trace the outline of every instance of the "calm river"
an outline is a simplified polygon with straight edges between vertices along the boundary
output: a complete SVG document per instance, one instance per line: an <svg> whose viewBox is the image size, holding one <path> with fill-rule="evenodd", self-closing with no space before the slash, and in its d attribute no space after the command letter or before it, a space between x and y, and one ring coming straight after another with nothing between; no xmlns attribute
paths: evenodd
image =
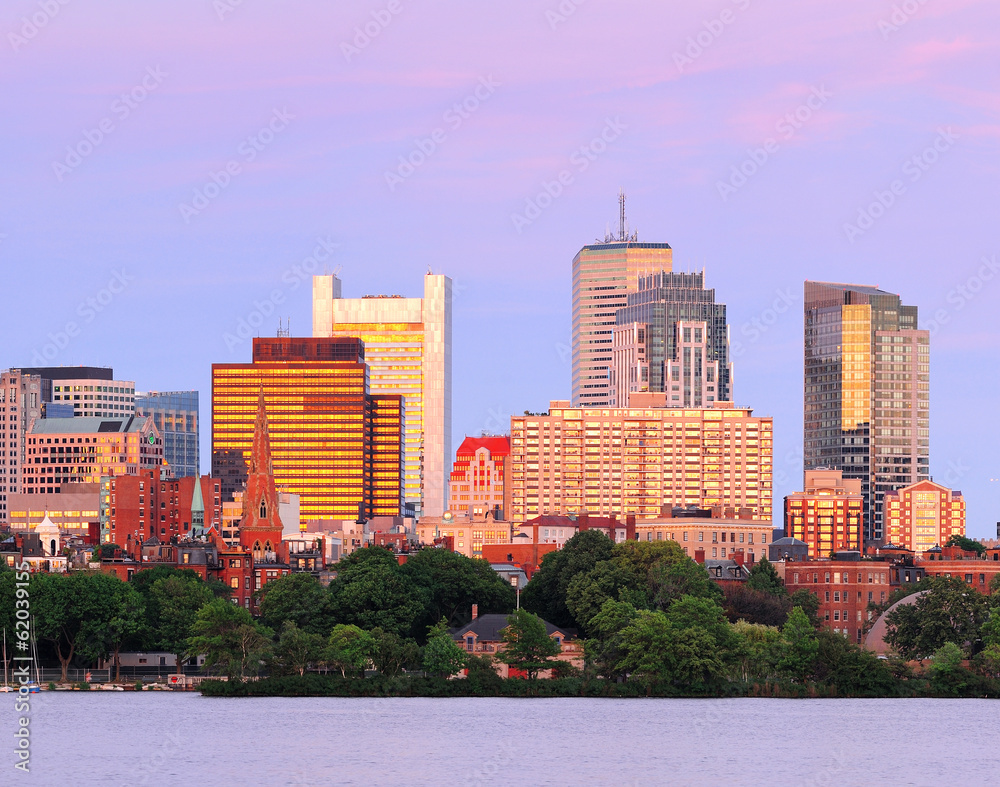
<svg viewBox="0 0 1000 787"><path fill-rule="evenodd" d="M327 698L211 699L192 693L46 693L32 696L30 776L13 769L14 694L0 694L0 733L4 739L1 784L88 785L446 785L450 784L557 785L832 785L987 785L1000 783L1000 703L988 700L844 700L348 699Z"/></svg>

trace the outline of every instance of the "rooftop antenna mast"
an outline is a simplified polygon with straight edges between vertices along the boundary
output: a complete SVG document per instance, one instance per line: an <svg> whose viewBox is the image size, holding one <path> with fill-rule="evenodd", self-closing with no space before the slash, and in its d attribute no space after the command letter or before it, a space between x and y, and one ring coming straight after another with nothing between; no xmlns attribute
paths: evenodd
<svg viewBox="0 0 1000 787"><path fill-rule="evenodd" d="M626 213L626 194L622 188L619 192L619 231L616 237L607 230L604 241L606 243L620 243L637 242L637 231L629 232Z"/></svg>

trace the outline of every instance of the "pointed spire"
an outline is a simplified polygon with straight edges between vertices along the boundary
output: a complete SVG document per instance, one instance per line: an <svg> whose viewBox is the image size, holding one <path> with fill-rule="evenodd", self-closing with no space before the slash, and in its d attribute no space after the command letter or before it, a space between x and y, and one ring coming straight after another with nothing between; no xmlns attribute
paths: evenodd
<svg viewBox="0 0 1000 787"><path fill-rule="evenodd" d="M252 451L249 464L249 474L263 473L269 475L273 475L273 470L270 450L269 431L263 387L262 383L259 394L258 409L255 422Z"/></svg>

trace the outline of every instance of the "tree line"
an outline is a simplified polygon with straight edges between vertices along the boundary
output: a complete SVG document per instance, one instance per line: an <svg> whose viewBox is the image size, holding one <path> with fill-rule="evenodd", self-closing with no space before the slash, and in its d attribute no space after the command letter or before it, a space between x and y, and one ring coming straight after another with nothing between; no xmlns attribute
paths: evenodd
<svg viewBox="0 0 1000 787"><path fill-rule="evenodd" d="M794 693L806 690L857 696L896 696L917 693L996 695L1000 660L1000 585L987 597L958 579L931 579L896 590L887 603L870 607L874 616L908 593L925 591L914 604L890 612L888 640L900 657L884 660L820 625L818 597L806 590L788 594L774 567L764 559L753 566L745 583L721 587L673 541L614 543L598 531L585 531L545 558L522 593L522 610L514 613L514 590L485 562L441 549L425 548L400 565L392 553L380 547L363 548L342 559L328 588L310 574L292 574L268 583L258 593L259 615L232 603L224 583L202 580L191 570L159 566L136 573L128 582L97 572L32 575L30 583L31 613L44 658L59 661L65 678L70 663L89 664L127 650L163 650L183 658L204 654L207 669L236 681L262 674L293 680L319 675L342 681L395 680L417 672L443 679L463 671L484 691L499 691L491 658L467 654L448 631L469 622L473 603L483 612L509 615L504 647L497 658L531 679L547 668L572 686L615 686L650 695L748 693L774 689ZM543 620L580 635L586 655L582 672L555 658L560 648L546 633ZM14 573L0 571L0 625L12 626ZM906 662L931 659L927 673L913 674Z"/></svg>

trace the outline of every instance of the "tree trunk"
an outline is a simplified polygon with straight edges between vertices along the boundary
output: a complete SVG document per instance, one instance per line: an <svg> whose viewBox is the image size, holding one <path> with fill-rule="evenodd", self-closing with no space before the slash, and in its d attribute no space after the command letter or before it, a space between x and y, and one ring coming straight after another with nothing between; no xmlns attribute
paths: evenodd
<svg viewBox="0 0 1000 787"><path fill-rule="evenodd" d="M116 646L114 653L115 679L115 683L120 682L120 658L119 656L120 646Z"/></svg>
<svg viewBox="0 0 1000 787"><path fill-rule="evenodd" d="M60 643L56 640L56 653L61 665L61 682L65 683L68 682L68 667L72 659L75 649L75 644L71 644L68 655L65 659L62 654L62 649Z"/></svg>
<svg viewBox="0 0 1000 787"><path fill-rule="evenodd" d="M176 673L181 675L182 671L182 658L181 654L175 654L176 664Z"/></svg>

